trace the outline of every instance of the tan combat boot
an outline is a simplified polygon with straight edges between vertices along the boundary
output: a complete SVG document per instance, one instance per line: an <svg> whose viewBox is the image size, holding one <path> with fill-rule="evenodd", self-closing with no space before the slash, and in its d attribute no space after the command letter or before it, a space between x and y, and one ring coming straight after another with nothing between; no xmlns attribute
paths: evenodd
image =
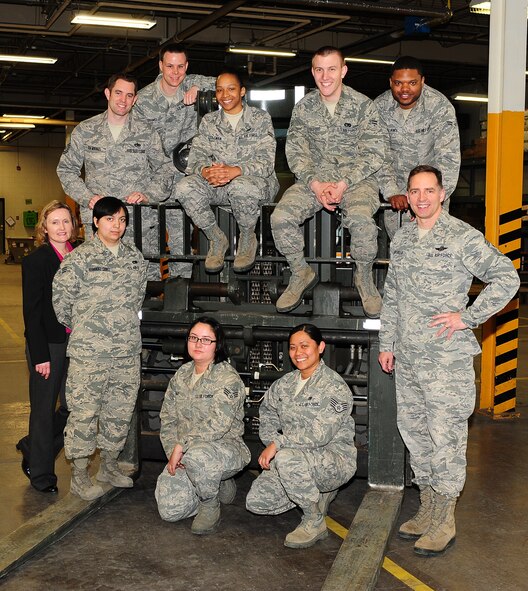
<svg viewBox="0 0 528 591"><path fill-rule="evenodd" d="M285 546L291 548L307 548L312 546L319 540L326 538L328 534L326 523L317 503L313 503L308 509L303 510L304 514L298 527L287 535L284 542Z"/></svg>
<svg viewBox="0 0 528 591"><path fill-rule="evenodd" d="M106 482L117 488L129 488L133 487L133 479L123 474L119 468L117 460L119 452L112 452L104 450L101 450L100 455L100 465L99 470L96 476L97 481Z"/></svg>
<svg viewBox="0 0 528 591"><path fill-rule="evenodd" d="M72 461L72 472L70 490L71 493L78 496L82 499L87 501L91 501L102 496L105 493L102 487L93 483L88 473L88 458L77 458Z"/></svg>
<svg viewBox="0 0 528 591"><path fill-rule="evenodd" d="M433 513L430 527L416 542L414 546L415 553L422 556L436 556L442 553L454 544L456 533L454 513L457 500L457 497L452 497L439 494L433 491L434 496L433 505Z"/></svg>
<svg viewBox="0 0 528 591"><path fill-rule="evenodd" d="M220 503L217 497L213 497L215 498L204 501L200 500L197 514L193 520L191 527L191 532L198 535L204 535L212 533L215 531L221 519L220 508Z"/></svg>
<svg viewBox="0 0 528 591"><path fill-rule="evenodd" d="M239 241L236 255L234 261L233 270L238 273L249 271L254 265L256 253L258 246L258 242L253 228L241 228L240 229Z"/></svg>
<svg viewBox="0 0 528 591"><path fill-rule="evenodd" d="M418 538L424 534L428 529L431 523L433 508L433 500L434 496L433 491L430 486L420 488L420 505L417 513L412 518L401 525L399 529L398 534L401 538L409 540Z"/></svg>
<svg viewBox="0 0 528 591"><path fill-rule="evenodd" d="M276 303L276 308L278 312L285 313L295 309L301 302L305 292L316 285L318 281L318 277L311 267L306 264L303 253L301 252L287 257L287 260L292 274L288 285L286 289L278 299Z"/></svg>
<svg viewBox="0 0 528 591"><path fill-rule="evenodd" d="M381 297L374 283L372 273L372 263L362 263L356 262L356 268L354 278L355 285L359 293L365 314L368 318L378 318L381 310L382 301Z"/></svg>
<svg viewBox="0 0 528 591"><path fill-rule="evenodd" d="M209 241L209 249L205 261L205 270L210 273L217 273L221 271L224 265L224 257L229 247L229 240L216 223L208 228L203 230Z"/></svg>
<svg viewBox="0 0 528 591"><path fill-rule="evenodd" d="M234 477L226 480L221 481L219 489L218 498L221 504L232 504L235 498L237 489Z"/></svg>

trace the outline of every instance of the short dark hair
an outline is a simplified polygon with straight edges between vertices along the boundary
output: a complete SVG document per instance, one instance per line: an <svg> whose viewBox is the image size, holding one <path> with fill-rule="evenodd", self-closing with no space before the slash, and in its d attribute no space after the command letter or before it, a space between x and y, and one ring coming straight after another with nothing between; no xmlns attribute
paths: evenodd
<svg viewBox="0 0 528 591"><path fill-rule="evenodd" d="M313 340L319 345L323 340L322 334L319 328L312 324L302 324L292 328L288 336L288 342L293 335L299 332L305 332Z"/></svg>
<svg viewBox="0 0 528 591"><path fill-rule="evenodd" d="M163 58L166 53L184 53L186 61L188 61L188 57L186 48L182 45L177 43L170 43L161 47L159 53L159 61L163 61Z"/></svg>
<svg viewBox="0 0 528 591"><path fill-rule="evenodd" d="M340 57L343 64L345 63L344 56L341 50L333 46L323 46L318 49L312 56L312 62L315 57L320 56L325 57L332 54L336 53Z"/></svg>
<svg viewBox="0 0 528 591"><path fill-rule="evenodd" d="M207 324L211 328L215 335L216 344L214 362L216 364L228 360L228 349L225 334L222 325L215 319L211 317L203 316L194 320L187 331L186 340L195 326L199 323ZM190 359L187 349L186 350L186 358Z"/></svg>
<svg viewBox="0 0 528 591"><path fill-rule="evenodd" d="M246 86L243 76L242 72L239 70L235 68L229 67L224 67L218 74L216 79L218 80L219 77L223 75L231 75L235 77L238 81L240 85L241 88Z"/></svg>
<svg viewBox="0 0 528 591"><path fill-rule="evenodd" d="M423 64L416 58L412 56L401 56L392 64L390 72L391 78L395 71L408 69L413 70L417 70L420 76L423 77L424 75L424 71Z"/></svg>
<svg viewBox="0 0 528 591"><path fill-rule="evenodd" d="M138 82L137 78L127 73L123 72L119 72L112 75L108 80L105 87L110 91L112 90L118 80L123 80L130 83L134 84L134 94L137 94L138 90Z"/></svg>
<svg viewBox="0 0 528 591"><path fill-rule="evenodd" d="M93 218L92 225L92 229L95 234L97 231L97 227L95 224L95 220L99 220L100 218L118 213L122 208L125 213L126 227L129 223L129 213L125 204L119 198L108 196L100 199L94 205L92 217Z"/></svg>
<svg viewBox="0 0 528 591"><path fill-rule="evenodd" d="M418 165L411 170L408 177L407 186L407 190L409 187L411 178L418 174L423 173L431 173L435 175L437 180L440 187L443 188L442 174L440 170L432 166L428 165Z"/></svg>

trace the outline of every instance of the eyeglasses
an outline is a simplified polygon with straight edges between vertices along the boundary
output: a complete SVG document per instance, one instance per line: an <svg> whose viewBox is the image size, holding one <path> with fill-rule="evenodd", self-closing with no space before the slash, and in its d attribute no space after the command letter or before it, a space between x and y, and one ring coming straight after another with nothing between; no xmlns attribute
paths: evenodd
<svg viewBox="0 0 528 591"><path fill-rule="evenodd" d="M214 340L208 337L202 337L200 338L194 335L189 335L187 338L188 342L195 343L199 342L203 345L209 345L216 342L216 340Z"/></svg>

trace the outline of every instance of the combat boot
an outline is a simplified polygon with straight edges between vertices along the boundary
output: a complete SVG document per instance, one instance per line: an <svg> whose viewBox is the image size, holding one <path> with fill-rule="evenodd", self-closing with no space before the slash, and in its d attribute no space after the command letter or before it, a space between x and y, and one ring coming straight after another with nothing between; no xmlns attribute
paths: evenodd
<svg viewBox="0 0 528 591"><path fill-rule="evenodd" d="M335 499L339 491L337 490L321 493L320 492L320 497L318 502L318 506L319 510L324 517L326 517L330 503Z"/></svg>
<svg viewBox="0 0 528 591"><path fill-rule="evenodd" d="M258 242L253 228L241 228L240 229L239 241L236 255L234 261L233 270L238 273L249 271L254 265Z"/></svg>
<svg viewBox="0 0 528 591"><path fill-rule="evenodd" d="M100 464L96 479L102 482L106 482L115 487L122 488L129 488L133 487L133 480L129 477L125 475L120 471L117 460L119 452L101 450L100 455Z"/></svg>
<svg viewBox="0 0 528 591"><path fill-rule="evenodd" d="M433 502L434 496L433 491L429 485L420 489L420 505L417 513L409 520L403 523L399 529L398 534L401 538L409 540L418 538L424 534L428 529L431 523L433 508Z"/></svg>
<svg viewBox="0 0 528 591"><path fill-rule="evenodd" d="M317 503L313 503L309 508L303 511L304 513L301 522L297 528L286 536L284 543L285 546L291 548L307 548L313 546L318 540L326 538L328 535L325 519L321 512Z"/></svg>
<svg viewBox="0 0 528 591"><path fill-rule="evenodd" d="M217 496L213 498L205 501L200 500L199 502L198 511L191 525L191 532L198 535L206 535L214 532L220 522L221 517L220 512L220 503Z"/></svg>
<svg viewBox="0 0 528 591"><path fill-rule="evenodd" d="M222 230L215 224L206 229L202 229L209 241L209 249L205 261L205 270L210 273L217 273L222 270L224 263L224 256L229 247L229 243L228 239Z"/></svg>
<svg viewBox="0 0 528 591"><path fill-rule="evenodd" d="M301 302L305 292L316 285L318 281L318 277L311 267L305 263L303 254L301 253L287 258L290 268L292 274L288 285L286 289L276 302L276 308L278 312L286 313L296 308Z"/></svg>
<svg viewBox="0 0 528 591"><path fill-rule="evenodd" d="M431 524L427 531L417 540L414 546L415 553L422 556L435 556L441 554L454 544L456 533L454 513L457 500L457 497L452 497L439 494L433 491L434 498L433 503L433 510Z"/></svg>
<svg viewBox="0 0 528 591"><path fill-rule="evenodd" d="M88 458L75 458L72 463L72 474L71 479L70 492L78 496L82 499L87 501L91 501L103 495L104 491L102 487L93 483L88 474Z"/></svg>
<svg viewBox="0 0 528 591"><path fill-rule="evenodd" d="M232 504L235 498L237 489L234 477L226 480L221 481L219 489L218 498L221 504Z"/></svg>
<svg viewBox="0 0 528 591"><path fill-rule="evenodd" d="M354 279L355 284L360 296L365 314L368 318L378 318L381 310L382 301L381 297L374 283L372 273L372 263L362 263L356 262L356 269Z"/></svg>

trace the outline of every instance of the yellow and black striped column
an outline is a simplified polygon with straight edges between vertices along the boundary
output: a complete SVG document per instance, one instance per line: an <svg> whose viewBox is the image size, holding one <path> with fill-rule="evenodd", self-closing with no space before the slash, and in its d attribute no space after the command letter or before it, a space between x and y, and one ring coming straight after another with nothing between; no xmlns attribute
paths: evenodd
<svg viewBox="0 0 528 591"><path fill-rule="evenodd" d="M528 0L492 0L490 21L488 128L486 174L486 238L511 259L516 269L520 269L523 165L525 78ZM487 411L495 418L507 416L514 413L516 405L516 380L518 337L518 319L519 301L517 296L508 306L484 325L481 382L480 408Z"/></svg>

